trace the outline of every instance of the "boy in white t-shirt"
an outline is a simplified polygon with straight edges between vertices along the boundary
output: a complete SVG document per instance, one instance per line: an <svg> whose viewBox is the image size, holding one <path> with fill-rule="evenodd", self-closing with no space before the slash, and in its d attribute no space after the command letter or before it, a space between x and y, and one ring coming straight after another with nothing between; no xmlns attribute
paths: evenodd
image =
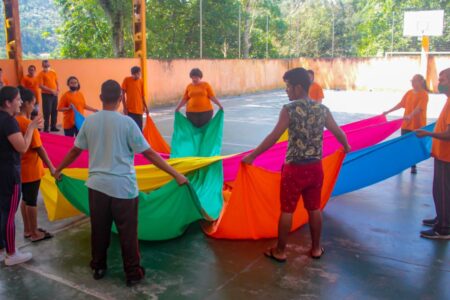
<svg viewBox="0 0 450 300"><path fill-rule="evenodd" d="M123 263L128 287L137 283L146 275L140 264L139 246L137 236L138 190L134 165L134 153L141 153L156 166L171 175L181 185L187 182L186 178L175 170L162 159L159 154L152 150L136 124L132 119L117 112L122 99L121 86L115 80L108 80L102 84L100 97L103 105L103 110L87 117L76 139L75 144L55 172L55 178L60 179L62 170L69 165L85 150L89 150L89 178L86 183L89 190L89 199L91 226L92 259L90 265L93 270L93 279L100 279L105 275L107 267L107 251L110 241L111 226L113 221L117 227L122 250Z"/></svg>

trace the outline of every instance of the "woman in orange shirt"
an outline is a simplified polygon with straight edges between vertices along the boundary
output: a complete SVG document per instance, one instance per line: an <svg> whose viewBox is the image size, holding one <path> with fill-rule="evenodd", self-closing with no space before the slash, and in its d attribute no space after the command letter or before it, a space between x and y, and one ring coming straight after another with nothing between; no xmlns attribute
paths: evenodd
<svg viewBox="0 0 450 300"><path fill-rule="evenodd" d="M41 141L39 132L35 128L32 138L31 143L27 151L21 157L21 171L22 193L21 211L24 225L24 237L30 239L33 243L54 237L50 233L38 227L37 222L37 201L41 178L44 176L44 169L43 163L44 161L53 175L55 169L46 152ZM31 121L30 117L35 107L35 97L32 91L23 87L19 87L20 95L23 102L19 114L15 117L19 125L21 131L24 135Z"/></svg>
<svg viewBox="0 0 450 300"><path fill-rule="evenodd" d="M209 83L202 81L203 74L200 69L196 68L191 70L190 75L192 82L187 86L183 97L177 106L175 111L179 111L183 106L187 104L186 111L186 116L193 125L200 128L210 121L213 115L213 109L211 101L215 103L219 108L223 110L222 105L216 97Z"/></svg>
<svg viewBox="0 0 450 300"><path fill-rule="evenodd" d="M413 88L407 92L405 94L400 102L390 110L383 112L384 115L386 115L393 111L403 108L405 109L403 118L403 122L401 128L401 135L406 134L422 127L426 125L426 117L428 98L428 91L424 77L419 74L417 74L412 77L411 83ZM411 173L416 174L417 170L416 165L411 166Z"/></svg>
<svg viewBox="0 0 450 300"><path fill-rule="evenodd" d="M67 83L69 90L62 97L59 103L58 107L58 111L63 112L63 127L65 136L75 136L78 134L78 130L75 125L75 114L73 109L76 109L80 114L84 114L85 109L90 111L97 112L98 110L87 105L84 96L80 91L80 86L79 82L77 78L73 76L68 78Z"/></svg>

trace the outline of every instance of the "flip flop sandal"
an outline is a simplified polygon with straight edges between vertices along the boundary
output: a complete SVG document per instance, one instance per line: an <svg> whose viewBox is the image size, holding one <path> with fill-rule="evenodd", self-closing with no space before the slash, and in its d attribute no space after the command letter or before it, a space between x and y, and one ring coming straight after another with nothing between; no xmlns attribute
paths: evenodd
<svg viewBox="0 0 450 300"><path fill-rule="evenodd" d="M42 232L46 234L47 237L48 235L50 239L52 237L55 236L46 230L41 228L38 228L38 231Z"/></svg>
<svg viewBox="0 0 450 300"><path fill-rule="evenodd" d="M279 258L274 255L273 252L274 249L272 247L269 251L265 251L264 254L267 257L276 261L280 263L286 262L287 259L285 258Z"/></svg>
<svg viewBox="0 0 450 300"><path fill-rule="evenodd" d="M311 258L316 259L320 259L321 257L325 252L324 248L321 248L321 254L317 256L315 256L311 254Z"/></svg>
<svg viewBox="0 0 450 300"><path fill-rule="evenodd" d="M45 232L43 237L38 239L32 240L34 239L30 239L33 243L49 239L53 237L53 235L48 232Z"/></svg>

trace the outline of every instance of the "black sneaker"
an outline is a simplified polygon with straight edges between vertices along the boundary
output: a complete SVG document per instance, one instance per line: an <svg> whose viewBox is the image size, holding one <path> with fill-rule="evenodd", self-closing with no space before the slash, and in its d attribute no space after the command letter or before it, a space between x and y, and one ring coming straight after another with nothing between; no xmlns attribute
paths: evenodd
<svg viewBox="0 0 450 300"><path fill-rule="evenodd" d="M430 230L422 231L420 232L420 236L426 238L433 239L450 240L450 234L441 234L436 231L433 229L428 229Z"/></svg>
<svg viewBox="0 0 450 300"><path fill-rule="evenodd" d="M437 224L437 217L430 219L426 219L422 220L423 225L432 227Z"/></svg>
<svg viewBox="0 0 450 300"><path fill-rule="evenodd" d="M126 282L127 287L132 287L140 283L145 277L145 269L142 267L140 267L140 268L142 272L142 276L140 278L132 279L127 279Z"/></svg>
<svg viewBox="0 0 450 300"><path fill-rule="evenodd" d="M59 129L55 127L53 127L49 130L52 132L59 132Z"/></svg>
<svg viewBox="0 0 450 300"><path fill-rule="evenodd" d="M417 170L416 166L412 166L414 167L411 167L411 174L417 174Z"/></svg>
<svg viewBox="0 0 450 300"><path fill-rule="evenodd" d="M93 272L93 278L96 280L102 279L105 275L106 273L106 269L94 269Z"/></svg>

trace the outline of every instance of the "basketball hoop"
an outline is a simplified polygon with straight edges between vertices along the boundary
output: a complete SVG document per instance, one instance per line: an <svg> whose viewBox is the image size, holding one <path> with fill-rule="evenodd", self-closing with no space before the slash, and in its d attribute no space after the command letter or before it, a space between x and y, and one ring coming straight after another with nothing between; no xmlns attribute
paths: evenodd
<svg viewBox="0 0 450 300"><path fill-rule="evenodd" d="M444 10L432 10L428 11L410 11L404 12L404 28L403 35L406 36L420 37L423 36L442 36L443 32L444 24Z"/></svg>
<svg viewBox="0 0 450 300"><path fill-rule="evenodd" d="M404 12L404 29L403 34L404 36L417 37L421 42L421 47L420 72L426 79L427 85L433 90L432 86L430 86L430 82L428 74L428 57L430 41L429 36L442 36L444 25L444 10L431 10L429 11L412 11Z"/></svg>

